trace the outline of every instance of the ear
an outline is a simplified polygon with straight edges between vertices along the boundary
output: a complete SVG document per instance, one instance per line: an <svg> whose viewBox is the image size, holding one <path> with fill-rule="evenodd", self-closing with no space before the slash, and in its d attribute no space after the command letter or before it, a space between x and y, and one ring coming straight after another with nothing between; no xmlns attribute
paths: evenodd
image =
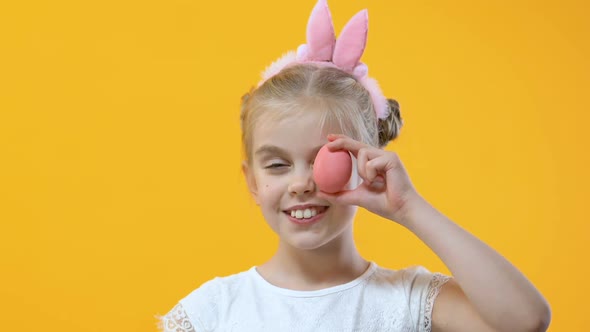
<svg viewBox="0 0 590 332"><path fill-rule="evenodd" d="M259 206L256 180L252 170L249 166L247 161L243 161L242 164L242 171L245 177L247 184L248 188L254 199L257 205Z"/></svg>

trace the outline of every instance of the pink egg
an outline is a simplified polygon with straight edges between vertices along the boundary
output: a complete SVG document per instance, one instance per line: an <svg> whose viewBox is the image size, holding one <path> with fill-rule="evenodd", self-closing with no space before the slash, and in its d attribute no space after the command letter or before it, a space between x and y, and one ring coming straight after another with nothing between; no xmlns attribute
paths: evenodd
<svg viewBox="0 0 590 332"><path fill-rule="evenodd" d="M319 151L314 161L313 174L314 179L319 189L324 192L331 193L335 193L343 190L347 183L348 183L352 173L352 160L349 152L345 150L333 151L329 151L325 145Z"/></svg>

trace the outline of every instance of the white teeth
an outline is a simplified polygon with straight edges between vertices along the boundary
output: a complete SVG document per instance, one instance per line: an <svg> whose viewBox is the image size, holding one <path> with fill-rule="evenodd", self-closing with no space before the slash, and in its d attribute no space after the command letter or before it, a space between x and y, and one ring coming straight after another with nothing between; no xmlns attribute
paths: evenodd
<svg viewBox="0 0 590 332"><path fill-rule="evenodd" d="M292 210L290 213L291 217L293 217L299 219L304 219L302 218L308 219L317 215L318 213L316 209L314 208L306 208L308 209L300 210Z"/></svg>

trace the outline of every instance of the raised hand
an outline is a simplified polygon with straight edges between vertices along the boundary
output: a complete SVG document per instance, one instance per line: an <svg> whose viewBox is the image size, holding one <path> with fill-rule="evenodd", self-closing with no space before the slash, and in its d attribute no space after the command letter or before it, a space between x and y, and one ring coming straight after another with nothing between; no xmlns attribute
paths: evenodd
<svg viewBox="0 0 590 332"><path fill-rule="evenodd" d="M403 224L405 214L410 201L421 199L414 187L398 155L394 152L387 151L367 145L344 135L331 134L327 137L330 142L326 145L330 151L343 150L348 150L356 157L358 173L363 182L356 188L332 194L319 191L318 196L336 204L342 204L357 205L383 217Z"/></svg>

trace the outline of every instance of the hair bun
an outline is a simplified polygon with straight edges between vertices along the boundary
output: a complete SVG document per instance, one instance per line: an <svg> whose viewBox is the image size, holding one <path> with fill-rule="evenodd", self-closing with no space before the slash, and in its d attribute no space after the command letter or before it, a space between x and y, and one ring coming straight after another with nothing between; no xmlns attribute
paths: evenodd
<svg viewBox="0 0 590 332"><path fill-rule="evenodd" d="M379 147L382 148L386 146L389 142L394 140L398 136L401 129L403 125L403 120L401 117L400 107L398 102L393 99L387 99L388 105L390 110L389 114L387 118L378 120L379 140Z"/></svg>

